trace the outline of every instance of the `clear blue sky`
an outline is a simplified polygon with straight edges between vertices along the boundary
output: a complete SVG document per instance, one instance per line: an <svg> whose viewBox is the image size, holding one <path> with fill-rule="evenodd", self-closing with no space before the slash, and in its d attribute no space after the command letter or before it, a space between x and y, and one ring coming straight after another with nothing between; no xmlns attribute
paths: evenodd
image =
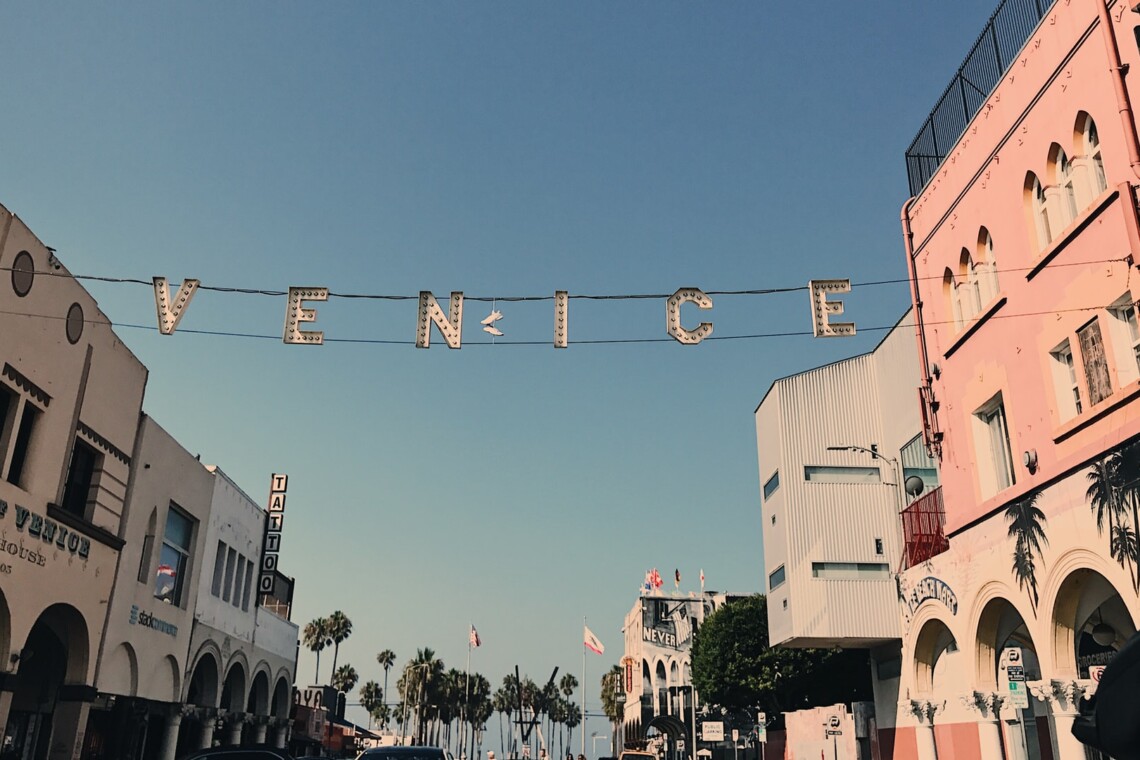
<svg viewBox="0 0 1140 760"><path fill-rule="evenodd" d="M856 282L906 277L898 217L907 192L903 153L994 7L995 2L752 2L5 3L0 32L0 201L22 217L75 273L274 289L311 284L342 292L487 296L666 293L685 286L722 290L804 285L811 278L849 277ZM401 340L403 345L286 346L278 340L157 333L151 292L139 285L90 285L102 308L121 327L120 335L150 369L145 409L205 462L217 463L261 501L273 471L291 475L282 564L297 580L295 622L343 609L356 626L339 659L382 681L374 653L391 647L402 663L424 645L462 669L469 621L484 638L472 666L496 683L515 666L540 681L556 666L580 675L583 615L608 649L590 659L589 708L598 708L596 680L622 653L621 625L646 569L681 570L688 591L703 566L711 590L760 591L763 573L753 411L773 379L870 349L883 333L866 329L849 341L796 337L710 342L690 348L671 342L551 347L552 304L499 303L506 340L538 340L544 345L486 345L478 324L491 305L468 301L464 349L414 349L416 303L331 301L318 307L326 337ZM717 336L811 330L807 296L717 297L711 313L686 310L686 323L712 318ZM571 302L570 340L665 338L664 301ZM201 292L181 328L280 335L285 299ZM846 297L848 315L863 328L893 324L909 304L905 285L860 288ZM298 680L312 681L313 657L304 651Z"/></svg>

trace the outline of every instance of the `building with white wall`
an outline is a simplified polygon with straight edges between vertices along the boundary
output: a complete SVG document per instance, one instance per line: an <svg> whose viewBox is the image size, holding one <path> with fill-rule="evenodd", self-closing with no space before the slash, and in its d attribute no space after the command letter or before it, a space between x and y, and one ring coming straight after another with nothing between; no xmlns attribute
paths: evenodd
<svg viewBox="0 0 1140 760"><path fill-rule="evenodd" d="M53 760L71 760L82 751L90 704L95 698L96 666L123 541L120 534L128 484L137 465L133 458L147 371L116 334L93 298L19 218L0 206L0 311L5 315L0 333L0 752Z"/></svg>
<svg viewBox="0 0 1140 760"><path fill-rule="evenodd" d="M917 341L909 311L871 352L774 381L755 413L762 505L770 642L773 646L871 649L880 725L894 726L901 652L903 595L898 573L917 559L928 542L943 543L937 468L925 450L916 388L920 383Z"/></svg>
<svg viewBox="0 0 1140 760"><path fill-rule="evenodd" d="M698 738L694 728L700 708L699 696L692 687L691 654L694 633L709 615L727 603L742 596L715 592L692 593L645 591L639 597L625 618L623 628L625 652L622 662L625 697L623 724L623 743L635 745L645 740L651 728L665 740L664 752L676 752L678 740L688 746Z"/></svg>
<svg viewBox="0 0 1140 760"><path fill-rule="evenodd" d="M182 717L184 682L205 551L214 482L212 474L149 416L143 415L133 459L138 463L131 484L120 536L124 541L94 683L100 694L89 716L87 752L129 760L172 759Z"/></svg>
<svg viewBox="0 0 1140 760"><path fill-rule="evenodd" d="M267 513L217 466L207 466L214 479L210 515L205 531L203 574L197 593L193 626L190 641L189 676L184 693L185 704L199 708L189 717L179 747L207 747L213 744L270 743L285 747L297 656L298 626L259 603L258 578L262 560Z"/></svg>

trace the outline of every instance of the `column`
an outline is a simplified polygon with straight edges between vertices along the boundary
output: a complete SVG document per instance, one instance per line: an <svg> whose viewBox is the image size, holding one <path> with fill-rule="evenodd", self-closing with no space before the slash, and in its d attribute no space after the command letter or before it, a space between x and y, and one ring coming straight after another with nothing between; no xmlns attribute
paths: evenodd
<svg viewBox="0 0 1140 760"><path fill-rule="evenodd" d="M980 750L982 760L1003 760L1001 733L1001 727L999 721L999 715L1004 697L994 692L981 692L975 691L961 698L962 704L979 716L978 727Z"/></svg>
<svg viewBox="0 0 1140 760"><path fill-rule="evenodd" d="M245 715L244 713L238 713L232 715L228 728L227 744L233 746L239 746L242 742L242 733Z"/></svg>
<svg viewBox="0 0 1140 760"><path fill-rule="evenodd" d="M944 702L935 703L929 700L907 700L901 703L916 719L915 731L918 760L937 760L938 756L934 734L933 718L944 706Z"/></svg>
<svg viewBox="0 0 1140 760"><path fill-rule="evenodd" d="M279 723L276 730L274 746L279 749L283 749L286 747L288 726L288 722L284 719L279 719Z"/></svg>
<svg viewBox="0 0 1140 760"><path fill-rule="evenodd" d="M174 760L176 754L178 737L182 718L182 713L181 706L175 706L166 716L163 736L161 748L159 756L160 760Z"/></svg>
<svg viewBox="0 0 1140 760"><path fill-rule="evenodd" d="M1085 760L1085 746L1071 734L1071 727L1079 711L1078 704L1085 691L1086 687L1078 681L1054 679L1049 681L1039 681L1028 684L1029 692L1048 705L1050 713L1049 718L1053 744L1053 752L1055 760Z"/></svg>
<svg viewBox="0 0 1140 760"><path fill-rule="evenodd" d="M216 710L207 709L202 711L202 720L198 746L199 749L209 749L213 747L213 740L215 728L216 716Z"/></svg>
<svg viewBox="0 0 1140 760"><path fill-rule="evenodd" d="M1009 760L1028 760L1028 749L1025 738L1025 729L1020 716L1020 711L1014 710L1012 717L1007 717L1004 721L1005 734L1009 753ZM1032 714L1030 710L1031 719Z"/></svg>
<svg viewBox="0 0 1140 760"><path fill-rule="evenodd" d="M254 724L253 743L257 745L265 744L266 740L268 725L268 716L256 716Z"/></svg>
<svg viewBox="0 0 1140 760"><path fill-rule="evenodd" d="M88 701L58 701L52 719L52 727L48 755L48 760L72 760L79 757L83 744L90 705ZM61 691L67 687L61 687Z"/></svg>

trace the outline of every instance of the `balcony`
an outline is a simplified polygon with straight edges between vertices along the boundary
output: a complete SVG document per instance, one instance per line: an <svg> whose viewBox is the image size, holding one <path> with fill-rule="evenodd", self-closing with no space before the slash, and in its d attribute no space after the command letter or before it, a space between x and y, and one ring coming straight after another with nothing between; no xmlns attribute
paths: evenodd
<svg viewBox="0 0 1140 760"><path fill-rule="evenodd" d="M922 563L948 550L949 544L944 532L945 514L941 485L915 501L901 513L903 527L904 549L900 571Z"/></svg>
<svg viewBox="0 0 1140 760"><path fill-rule="evenodd" d="M934 176L945 159L1026 43L1040 21L1057 0L1002 0L977 39L964 61L944 91L906 153L907 168L911 195L918 196L929 180Z"/></svg>

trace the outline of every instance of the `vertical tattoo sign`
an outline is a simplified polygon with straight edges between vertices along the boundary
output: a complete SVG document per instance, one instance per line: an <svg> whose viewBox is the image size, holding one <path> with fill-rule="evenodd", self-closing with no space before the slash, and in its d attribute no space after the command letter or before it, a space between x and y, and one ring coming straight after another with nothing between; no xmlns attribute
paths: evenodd
<svg viewBox="0 0 1140 760"><path fill-rule="evenodd" d="M288 478L287 474L272 474L271 485L268 504L258 586L259 594L271 594L274 590L283 523Z"/></svg>

